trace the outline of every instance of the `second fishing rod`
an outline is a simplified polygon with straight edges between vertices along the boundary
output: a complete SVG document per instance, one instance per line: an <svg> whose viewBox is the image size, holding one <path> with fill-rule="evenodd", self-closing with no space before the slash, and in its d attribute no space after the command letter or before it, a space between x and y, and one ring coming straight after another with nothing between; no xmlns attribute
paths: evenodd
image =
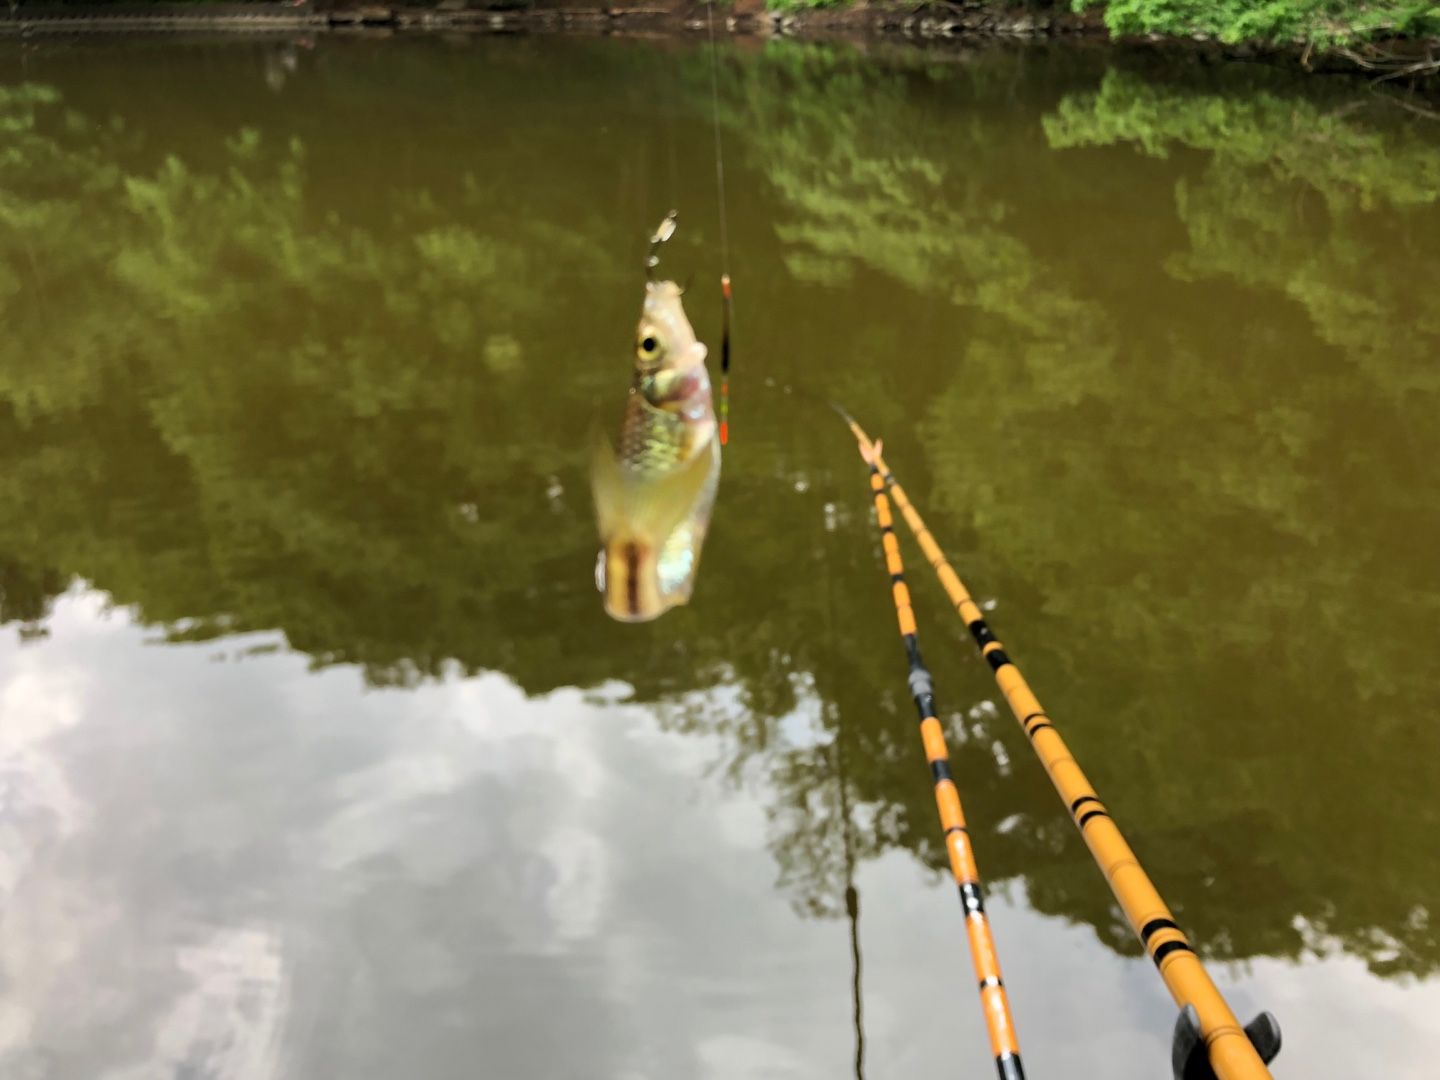
<svg viewBox="0 0 1440 1080"><path fill-rule="evenodd" d="M947 742L937 714L933 680L920 653L918 633L888 499L875 454L869 457L871 488L900 633L906 650L909 667L909 686L920 720L920 733L934 784L934 793L949 860L965 914L966 930L990 1043L1000 1080L1024 1080L1025 1076L1011 1010L984 901L984 893L958 790L951 774Z"/></svg>

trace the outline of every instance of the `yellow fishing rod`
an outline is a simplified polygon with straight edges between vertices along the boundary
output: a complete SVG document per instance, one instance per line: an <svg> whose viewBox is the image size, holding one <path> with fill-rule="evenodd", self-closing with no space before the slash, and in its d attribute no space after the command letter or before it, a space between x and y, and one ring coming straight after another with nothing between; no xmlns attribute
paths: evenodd
<svg viewBox="0 0 1440 1080"><path fill-rule="evenodd" d="M909 663L909 686L920 720L920 733L934 782L935 798L949 859L966 917L966 929L990 1042L1000 1080L1025 1080L1016 1033L987 914L984 907L983 890L959 794L950 771L948 750L943 728L936 716L933 680L921 657L916 624L877 453L873 451L866 459L870 465L871 487L900 631Z"/></svg>
<svg viewBox="0 0 1440 1080"><path fill-rule="evenodd" d="M881 510L887 489L993 673L999 687L1113 891L1133 929L1181 1010L1172 1040L1172 1067L1176 1080L1266 1080L1272 1076L1267 1067L1281 1049L1280 1028L1272 1014L1263 1011L1243 1029L1191 945L1033 692L988 626L981 611L885 463L880 449L848 413L831 403L850 428L869 467L883 528L890 518L888 506ZM897 608L903 595L908 605L904 582L896 582ZM893 533L886 534L887 561L893 545Z"/></svg>

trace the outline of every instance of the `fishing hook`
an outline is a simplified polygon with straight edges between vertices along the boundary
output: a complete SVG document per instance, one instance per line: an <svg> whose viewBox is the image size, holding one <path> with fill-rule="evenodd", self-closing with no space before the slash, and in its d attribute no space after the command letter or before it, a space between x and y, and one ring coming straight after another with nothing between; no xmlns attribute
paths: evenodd
<svg viewBox="0 0 1440 1080"><path fill-rule="evenodd" d="M654 282L654 272L659 262L659 248L675 234L678 211L672 209L661 222L650 239L650 245L645 264L647 282Z"/></svg>

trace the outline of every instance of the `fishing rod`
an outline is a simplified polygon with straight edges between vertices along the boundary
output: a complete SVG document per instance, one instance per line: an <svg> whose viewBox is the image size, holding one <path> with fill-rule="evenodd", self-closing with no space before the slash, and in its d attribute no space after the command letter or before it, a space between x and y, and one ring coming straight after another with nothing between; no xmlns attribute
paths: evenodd
<svg viewBox="0 0 1440 1080"><path fill-rule="evenodd" d="M900 631L909 663L909 686L920 720L920 733L933 778L935 797L950 863L966 917L966 930L979 988L986 1026L1000 1080L1025 1080L1019 1046L988 917L984 909L983 890L958 790L950 771L948 749L942 725L937 718L932 676L923 661L918 644L918 632L880 467L878 447L871 447L866 460L870 467L871 488Z"/></svg>
<svg viewBox="0 0 1440 1080"><path fill-rule="evenodd" d="M851 430L870 469L878 513L887 489L995 677L997 684L1065 805L1140 941L1180 1009L1172 1040L1172 1068L1176 1080L1265 1080L1272 1076L1267 1067L1281 1049L1280 1025L1270 1012L1262 1012L1243 1028L1209 974L1030 687L986 623L983 614L884 461L881 450L848 413L831 402ZM897 608L902 596L909 602L903 581L896 580ZM893 534L886 533L887 562L893 543ZM887 506L881 514L882 532L890 518Z"/></svg>

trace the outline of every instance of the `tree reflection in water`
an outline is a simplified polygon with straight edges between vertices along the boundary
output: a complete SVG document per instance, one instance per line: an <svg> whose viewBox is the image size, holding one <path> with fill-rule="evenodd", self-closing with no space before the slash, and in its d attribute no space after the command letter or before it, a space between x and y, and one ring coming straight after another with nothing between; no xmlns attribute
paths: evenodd
<svg viewBox="0 0 1440 1080"><path fill-rule="evenodd" d="M425 145L390 158L343 138L360 114L393 123L384 102L445 87L448 69L425 52L381 87L341 50L316 67L343 105L330 122L273 111L220 137L170 116L119 121L34 82L0 89L0 304L0 618L42 634L48 602L81 577L178 642L276 627L317 665L359 664L374 685L408 686L447 670L501 670L532 693L623 678L671 729L723 736L731 781L765 777L779 888L817 918L846 913L856 864L900 848L939 873L945 865L899 669L860 476L845 430L801 397L760 390L765 376L837 395L887 438L896 465L972 585L1007 599L995 619L1156 880L1211 957L1240 958L1343 947L1383 974L1428 974L1440 961L1426 898L1440 890L1440 869L1416 855L1438 822L1423 766L1440 748L1427 716L1440 690L1428 654L1440 601L1421 540L1440 528L1433 364L1440 324L1424 292L1440 243L1440 151L1382 104L1265 71L1205 72L1177 81L1031 51L882 63L843 50L781 46L725 58L725 115L737 162L737 432L696 602L652 627L609 627L588 582L593 549L580 431L623 391L641 235L657 201L710 206L706 175L659 177L708 138L705 70L690 50L656 52L686 93L658 101L632 88L633 44L569 43L587 66L548 88L521 131L502 105L553 67L522 46L478 70L465 100L421 118ZM986 877L1021 882L1036 909L1088 924L1118 952L1136 950L1069 823L952 627L936 589L916 582ZM701 274L714 263L710 226L696 219L677 239ZM607 148L574 150L576 123L616 126Z"/></svg>

